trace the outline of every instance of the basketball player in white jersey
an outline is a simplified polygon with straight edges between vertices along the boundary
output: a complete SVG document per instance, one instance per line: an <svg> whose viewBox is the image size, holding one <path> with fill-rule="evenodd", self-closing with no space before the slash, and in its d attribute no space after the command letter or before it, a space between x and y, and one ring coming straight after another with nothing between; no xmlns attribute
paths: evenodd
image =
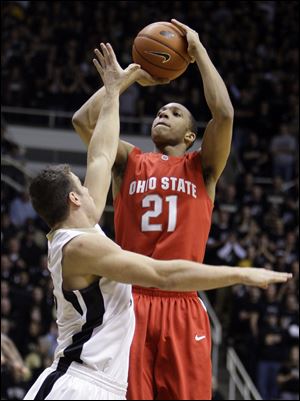
<svg viewBox="0 0 300 401"><path fill-rule="evenodd" d="M130 283L145 286L177 291L206 290L240 283L266 288L269 283L285 282L292 275L284 273L275 273L264 269L209 266L183 260L161 261L123 250L104 235L98 223L103 212L110 183L111 169L115 159L119 138L119 97L123 80L140 67L132 64L125 70L120 69L110 45L101 44L101 51L95 50L98 59L94 63L105 85L106 94L88 150L86 178L83 186L77 176L72 173L67 165L46 168L31 182L30 193L33 205L39 214L51 228L48 238L48 266L52 277L57 308L58 343L53 364L42 373L23 399L82 400L100 400L125 399L126 394L129 354L135 324Z"/></svg>

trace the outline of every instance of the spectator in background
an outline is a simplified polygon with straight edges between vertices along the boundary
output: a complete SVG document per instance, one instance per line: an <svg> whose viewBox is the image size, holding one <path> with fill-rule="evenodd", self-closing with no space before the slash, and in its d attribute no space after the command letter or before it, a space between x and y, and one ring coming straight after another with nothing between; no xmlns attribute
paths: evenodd
<svg viewBox="0 0 300 401"><path fill-rule="evenodd" d="M22 258L25 262L27 266L31 266L33 268L38 267L40 259L42 255L42 251L40 247L36 244L35 239L35 233L32 231L29 231L25 232L21 241L20 253Z"/></svg>
<svg viewBox="0 0 300 401"><path fill-rule="evenodd" d="M290 350L289 357L282 366L279 371L277 376L278 394L280 400L299 400L299 346L295 344Z"/></svg>
<svg viewBox="0 0 300 401"><path fill-rule="evenodd" d="M279 176L285 181L289 181L293 179L295 171L294 169L296 157L297 147L297 142L294 136L290 133L288 124L281 124L279 130L279 134L273 137L271 144L271 148L273 167L273 176Z"/></svg>
<svg viewBox="0 0 300 401"><path fill-rule="evenodd" d="M299 305L296 294L293 290L291 293L288 293L282 305L281 318L280 323L282 328L285 330L287 338L286 337L286 342L288 346L292 346L299 343Z"/></svg>
<svg viewBox="0 0 300 401"><path fill-rule="evenodd" d="M232 301L232 305L231 322L229 334L229 341L232 343L251 377L255 381L256 379L257 353L259 330L259 326L258 324L263 305L263 300L261 291L258 289L254 290L240 286L236 286L232 291L233 296ZM249 350L251 351L249 356Z"/></svg>
<svg viewBox="0 0 300 401"><path fill-rule="evenodd" d="M251 192L248 197L246 204L250 207L251 211L251 215L258 221L262 218L266 209L265 193L261 185L253 185Z"/></svg>
<svg viewBox="0 0 300 401"><path fill-rule="evenodd" d="M280 303L278 299L278 294L277 289L275 285L270 285L264 294L263 311L263 316L267 315L268 314L273 314L278 316L280 312Z"/></svg>
<svg viewBox="0 0 300 401"><path fill-rule="evenodd" d="M234 222L237 227L238 231L241 236L245 235L248 231L250 224L252 220L251 210L250 207L245 205L240 210L240 212L235 215Z"/></svg>
<svg viewBox="0 0 300 401"><path fill-rule="evenodd" d="M280 328L278 320L278 314L273 311L269 311L266 315L261 327L261 330L259 334L258 355L259 357L257 375L257 381L258 389L264 400L276 399L278 395L277 382L277 375L280 369L282 360L284 359L284 334L282 329Z"/></svg>
<svg viewBox="0 0 300 401"><path fill-rule="evenodd" d="M26 189L24 192L17 196L15 198L12 202L10 208L9 215L10 213L10 218L12 222L16 227L20 227L21 226L25 223L28 218L34 219L37 218L37 214L33 208L30 200L28 191Z"/></svg>
<svg viewBox="0 0 300 401"><path fill-rule="evenodd" d="M265 150L261 141L259 141L258 135L252 130L247 137L248 140L245 141L245 145L241 148L240 155L241 161L245 171L248 173L253 173L254 175L265 176L269 176L268 167L268 154L266 150Z"/></svg>
<svg viewBox="0 0 300 401"><path fill-rule="evenodd" d="M1 214L1 233L2 241L5 242L6 242L11 238L15 237L18 232L17 228L15 226L11 221L9 214L5 212Z"/></svg>
<svg viewBox="0 0 300 401"><path fill-rule="evenodd" d="M239 263L240 260L245 258L247 254L245 249L242 247L237 238L237 236L235 232L231 232L226 240L224 245L217 251L217 254L220 260L221 264L228 264L233 266Z"/></svg>
<svg viewBox="0 0 300 401"><path fill-rule="evenodd" d="M228 212L230 215L230 219L232 219L239 209L239 202L238 200L236 187L233 185L228 185L222 194L222 196L220 193L220 198L216 200L217 203L220 210Z"/></svg>
<svg viewBox="0 0 300 401"><path fill-rule="evenodd" d="M1 257L1 280L11 280L12 278L12 272L13 264L12 262L6 254L2 254Z"/></svg>
<svg viewBox="0 0 300 401"><path fill-rule="evenodd" d="M213 216L213 220L206 248L206 257L205 255L206 260L213 264L219 262L219 259L217 255L217 251L224 245L227 238L232 228L230 220L230 214L226 211L218 209Z"/></svg>

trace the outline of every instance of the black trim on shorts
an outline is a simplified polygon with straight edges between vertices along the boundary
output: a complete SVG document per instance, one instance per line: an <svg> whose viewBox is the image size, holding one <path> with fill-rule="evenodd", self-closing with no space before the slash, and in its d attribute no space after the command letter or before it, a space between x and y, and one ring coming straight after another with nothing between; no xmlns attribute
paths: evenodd
<svg viewBox="0 0 300 401"><path fill-rule="evenodd" d="M72 362L73 361L66 361L66 358L60 358L56 370L47 376L47 377L42 384L34 399L35 400L44 400L48 396L52 389L56 381L67 372L68 369Z"/></svg>

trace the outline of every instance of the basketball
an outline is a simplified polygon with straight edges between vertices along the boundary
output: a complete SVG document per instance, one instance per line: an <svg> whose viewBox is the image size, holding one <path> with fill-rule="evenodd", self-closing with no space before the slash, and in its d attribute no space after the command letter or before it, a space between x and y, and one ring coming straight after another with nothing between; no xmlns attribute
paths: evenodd
<svg viewBox="0 0 300 401"><path fill-rule="evenodd" d="M135 63L140 64L143 69L155 78L164 78L172 80L180 76L187 68L190 62L190 58L187 52L187 41L185 35L175 26L171 23L167 22L157 22L149 25L140 31L134 40L132 51L132 56Z"/></svg>

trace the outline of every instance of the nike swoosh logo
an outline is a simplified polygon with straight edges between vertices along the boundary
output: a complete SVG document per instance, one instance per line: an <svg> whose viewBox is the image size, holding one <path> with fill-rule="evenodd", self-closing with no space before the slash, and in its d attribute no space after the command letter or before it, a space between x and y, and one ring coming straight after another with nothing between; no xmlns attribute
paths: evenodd
<svg viewBox="0 0 300 401"><path fill-rule="evenodd" d="M205 338L206 338L205 334L204 336L197 336L196 334L195 339L196 341L200 341L204 339Z"/></svg>
<svg viewBox="0 0 300 401"><path fill-rule="evenodd" d="M162 57L163 59L162 63L165 63L169 61L171 57L170 54L164 52L154 51L146 51L145 49L144 53L153 54L151 55Z"/></svg>

